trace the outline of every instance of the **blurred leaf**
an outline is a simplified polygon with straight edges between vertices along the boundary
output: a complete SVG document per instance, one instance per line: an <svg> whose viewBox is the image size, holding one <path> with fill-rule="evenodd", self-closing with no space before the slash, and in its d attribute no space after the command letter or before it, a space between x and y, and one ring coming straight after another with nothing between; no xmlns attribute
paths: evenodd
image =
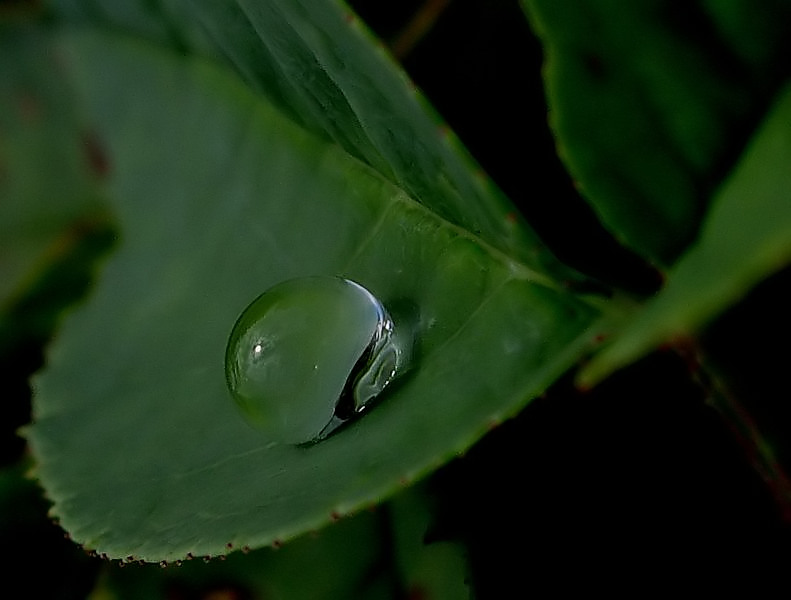
<svg viewBox="0 0 791 600"><path fill-rule="evenodd" d="M85 230L93 227L99 205L95 181L104 169L103 161L77 116L71 97L71 91L63 77L48 35L34 24L0 23L0 315L31 285L47 265L69 251Z"/></svg>
<svg viewBox="0 0 791 600"><path fill-rule="evenodd" d="M186 0L106 0L98 3L93 0L48 0L47 9L53 20L60 26L110 29L150 40L172 48L180 52L199 54L216 58L221 56L207 36L202 26L196 22Z"/></svg>
<svg viewBox="0 0 791 600"><path fill-rule="evenodd" d="M28 435L38 461L38 472L66 529L80 542L112 557L159 561L226 552L226 545L260 547L320 527L334 518L377 502L466 449L492 425L513 414L569 367L590 345L596 313L545 278L429 211L359 161L297 127L228 73L203 62L95 34L71 38L75 78L108 145L114 166L111 193L123 236L120 248L108 262L98 288L87 304L68 318L50 351L47 369L36 379L35 421ZM322 443L306 448L272 444L240 418L224 385L223 358L227 337L238 314L259 293L282 280L313 274L338 274L360 282L387 304L407 301L419 307L421 356L416 368L363 418Z"/></svg>
<svg viewBox="0 0 791 600"><path fill-rule="evenodd" d="M288 600L307 598L312 600L387 599L393 596L376 593L371 584L381 577L389 577L386 555L382 546L380 515L366 512L328 527L315 534L304 536L280 549L262 549L248 553L235 552L227 556L227 560L212 560L207 564L198 558L162 568L158 565L109 565L91 600L166 600L197 597L262 598L269 600Z"/></svg>
<svg viewBox="0 0 791 600"><path fill-rule="evenodd" d="M626 3L609 0L567 1L522 0L530 21L545 43L547 91L560 152L584 194L606 224L627 245L663 265L672 264L696 235L710 198L731 167L780 86L790 74L791 4L788 0L679 2L660 0Z"/></svg>
<svg viewBox="0 0 791 600"><path fill-rule="evenodd" d="M741 161L718 194L707 218L699 239L673 269L664 290L646 306L614 341L591 361L579 378L584 385L590 385L602 379L616 369L632 362L660 344L688 337L696 333L713 318L748 292L753 285L791 263L791 87L787 87L748 147Z"/></svg>
<svg viewBox="0 0 791 600"><path fill-rule="evenodd" d="M390 513L393 526L393 537L395 552L407 598L424 598L434 600L455 600L472 597L467 581L469 576L468 568L461 544L454 541L429 540L430 528L434 525L430 498L421 485L416 485L394 497L387 505Z"/></svg>

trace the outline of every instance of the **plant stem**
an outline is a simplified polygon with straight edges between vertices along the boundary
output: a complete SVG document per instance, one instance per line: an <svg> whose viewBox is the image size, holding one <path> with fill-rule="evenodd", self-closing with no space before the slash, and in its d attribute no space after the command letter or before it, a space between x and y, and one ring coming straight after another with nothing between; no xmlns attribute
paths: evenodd
<svg viewBox="0 0 791 600"><path fill-rule="evenodd" d="M761 428L745 406L729 388L722 379L711 375L713 371L701 366L708 363L699 349L693 352L683 348L676 351L691 364L691 374L708 393L707 402L717 411L744 451L752 467L768 487L773 497L780 516L784 523L791 525L791 480Z"/></svg>
<svg viewBox="0 0 791 600"><path fill-rule="evenodd" d="M403 60L425 36L431 29L452 0L426 0L423 4L415 13L405 27L400 31L389 45L392 53L399 60Z"/></svg>

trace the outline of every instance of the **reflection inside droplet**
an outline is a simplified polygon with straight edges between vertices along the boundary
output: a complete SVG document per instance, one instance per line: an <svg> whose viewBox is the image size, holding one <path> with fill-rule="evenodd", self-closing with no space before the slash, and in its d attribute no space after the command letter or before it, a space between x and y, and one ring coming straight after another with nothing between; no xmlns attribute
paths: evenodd
<svg viewBox="0 0 791 600"><path fill-rule="evenodd" d="M364 287L350 280L324 276L295 279L276 285L254 300L240 316L231 333L226 351L226 379L231 394L248 420L279 442L302 444L320 441L366 410L391 382L406 370L412 357L414 333L410 326L397 327L384 305Z"/></svg>

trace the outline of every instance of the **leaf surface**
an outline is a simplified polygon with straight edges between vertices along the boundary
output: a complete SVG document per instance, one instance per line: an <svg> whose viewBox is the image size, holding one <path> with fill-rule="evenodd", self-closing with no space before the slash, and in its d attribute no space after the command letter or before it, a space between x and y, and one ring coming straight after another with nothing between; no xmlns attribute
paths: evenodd
<svg viewBox="0 0 791 600"><path fill-rule="evenodd" d="M438 215L460 226L531 267L562 277L577 277L574 273L556 260L497 187L483 175L450 130L433 112L424 98L345 3L335 0L317 2L310 0L225 0L221 1L188 0L210 36L250 84L304 127L334 142L369 165Z"/></svg>
<svg viewBox="0 0 791 600"><path fill-rule="evenodd" d="M662 343L687 338L695 334L727 307L738 300L758 282L788 265L791 258L791 88L787 86L753 139L739 164L718 194L705 223L699 239L672 270L665 288L637 314L613 342L593 359L580 375L583 385L592 385L616 369L628 364Z"/></svg>
<svg viewBox="0 0 791 600"><path fill-rule="evenodd" d="M625 4L608 0L567 1L522 0L530 21L545 44L547 93L560 152L580 188L607 227L626 244L663 267L671 265L695 238L711 197L742 152L744 146L791 71L787 60L791 35L791 4L785 0L679 2L655 0Z"/></svg>
<svg viewBox="0 0 791 600"><path fill-rule="evenodd" d="M228 72L197 59L177 56L140 43L89 33L71 38L68 45L77 83L113 158L111 196L122 239L91 299L67 319L49 353L47 369L37 377L34 423L27 433L38 461L38 472L63 526L82 544L113 557L158 561L225 552L229 546L254 548L285 540L376 502L463 451L490 427L517 411L571 365L589 346L597 313L542 276L427 209L362 162L297 127ZM341 274L362 284L386 304L410 302L419 310L419 362L370 413L326 440L308 448L274 444L242 419L225 389L223 359L226 342L236 317L251 300L270 286L293 277Z"/></svg>
<svg viewBox="0 0 791 600"><path fill-rule="evenodd" d="M249 85L297 123L317 135L335 143L370 166L434 212L481 237L490 244L534 268L568 279L579 279L579 274L557 261L498 188L480 170L446 124L441 121L419 91L345 3L340 0L210 0L110 0L98 6L88 0L54 0L54 12L63 23L113 28L167 45L181 52L224 59L233 66Z"/></svg>

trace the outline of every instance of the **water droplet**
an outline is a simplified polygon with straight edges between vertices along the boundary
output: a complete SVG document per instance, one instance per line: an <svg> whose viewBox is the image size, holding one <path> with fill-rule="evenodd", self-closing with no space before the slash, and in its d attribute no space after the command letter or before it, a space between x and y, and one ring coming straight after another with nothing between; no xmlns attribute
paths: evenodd
<svg viewBox="0 0 791 600"><path fill-rule="evenodd" d="M233 397L249 421L266 432L271 439L285 443L302 444L320 441L349 421L359 416L407 366L412 354L413 330L407 325L398 328L382 303L366 289L355 282L337 277L317 276L290 280L274 286L252 302L238 319L231 333L226 352L226 381Z"/></svg>

